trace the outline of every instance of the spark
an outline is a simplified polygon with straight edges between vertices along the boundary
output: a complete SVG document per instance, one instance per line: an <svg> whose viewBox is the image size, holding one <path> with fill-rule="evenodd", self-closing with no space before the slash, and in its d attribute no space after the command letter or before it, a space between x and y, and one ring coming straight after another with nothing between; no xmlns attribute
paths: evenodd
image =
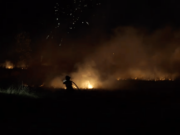
<svg viewBox="0 0 180 135"><path fill-rule="evenodd" d="M85 10L87 7L91 7L95 8L96 7L102 3L99 2L95 3L91 0L91 2L90 3L83 0L73 0L72 3L69 3L65 6L62 7L58 4L60 3L54 3L56 4L52 7L54 7L55 15L56 15L55 20L58 21L59 21L59 23L58 22L54 28L56 28L56 29L61 27L60 24L61 23L60 20L62 20L63 21L59 15L62 14L63 14L63 16L69 17L69 20L71 20L68 24L70 25L68 26L67 27L65 33L68 33L69 35L69 29L75 29L79 28L75 26L78 22L80 19L84 25L85 22L88 25L90 25L88 21L87 19L87 21L82 18L84 17L81 17L83 12L85 12ZM78 14L74 14L77 12L78 12ZM73 28L72 26L73 24ZM96 5L97 3L97 6Z"/></svg>

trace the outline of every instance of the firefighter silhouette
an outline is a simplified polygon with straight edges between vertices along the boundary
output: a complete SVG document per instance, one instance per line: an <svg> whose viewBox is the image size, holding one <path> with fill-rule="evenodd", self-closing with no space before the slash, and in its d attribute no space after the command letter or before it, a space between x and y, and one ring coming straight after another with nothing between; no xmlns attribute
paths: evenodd
<svg viewBox="0 0 180 135"><path fill-rule="evenodd" d="M66 76L64 82L63 80L63 84L65 84L66 88L66 90L70 91L74 90L72 85L75 84L75 86L79 89L76 84L72 81L69 79L72 77Z"/></svg>

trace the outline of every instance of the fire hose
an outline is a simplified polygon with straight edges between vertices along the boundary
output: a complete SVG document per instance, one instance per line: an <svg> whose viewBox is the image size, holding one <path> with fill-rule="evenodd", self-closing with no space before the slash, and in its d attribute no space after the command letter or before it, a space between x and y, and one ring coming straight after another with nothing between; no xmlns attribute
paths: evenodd
<svg viewBox="0 0 180 135"><path fill-rule="evenodd" d="M71 82L76 86L76 88L79 90L78 86L76 84L76 82L75 84L72 80ZM64 80L63 83L67 81L65 80Z"/></svg>
<svg viewBox="0 0 180 135"><path fill-rule="evenodd" d="M79 91L79 88L78 87L72 80L72 84L73 82L74 84Z"/></svg>

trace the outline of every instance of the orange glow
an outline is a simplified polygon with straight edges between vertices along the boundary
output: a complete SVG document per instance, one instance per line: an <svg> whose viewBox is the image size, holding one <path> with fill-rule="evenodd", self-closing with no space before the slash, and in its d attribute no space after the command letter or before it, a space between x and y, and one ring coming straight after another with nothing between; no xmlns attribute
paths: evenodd
<svg viewBox="0 0 180 135"><path fill-rule="evenodd" d="M5 68L9 69L13 69L13 66L8 66Z"/></svg>
<svg viewBox="0 0 180 135"><path fill-rule="evenodd" d="M14 67L14 66L10 61L6 61L4 65L6 69L13 69Z"/></svg>
<svg viewBox="0 0 180 135"><path fill-rule="evenodd" d="M93 87L90 83L89 81L88 83L88 89L92 89Z"/></svg>
<svg viewBox="0 0 180 135"><path fill-rule="evenodd" d="M77 89L77 88L73 83L72 87L75 89Z"/></svg>
<svg viewBox="0 0 180 135"><path fill-rule="evenodd" d="M44 82L42 85L39 86L42 87L44 86Z"/></svg>
<svg viewBox="0 0 180 135"><path fill-rule="evenodd" d="M160 78L156 78L156 79L155 78L154 79L153 78L150 79L150 78L138 78L138 77L132 78L132 80L144 80L144 81L173 81L173 79L170 78L160 77ZM127 80L128 78L124 79L124 78L119 77L117 78L117 81L121 81L121 80ZM129 79L130 79L130 78Z"/></svg>

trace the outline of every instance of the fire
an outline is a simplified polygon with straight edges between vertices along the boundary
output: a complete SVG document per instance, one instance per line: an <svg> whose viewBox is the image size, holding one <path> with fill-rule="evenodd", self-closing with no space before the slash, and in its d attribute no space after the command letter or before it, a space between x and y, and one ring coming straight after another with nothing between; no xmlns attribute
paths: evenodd
<svg viewBox="0 0 180 135"><path fill-rule="evenodd" d="M88 89L92 89L93 87L88 80Z"/></svg>
<svg viewBox="0 0 180 135"><path fill-rule="evenodd" d="M140 78L136 77L134 78L129 78L130 79L134 80L138 80L151 81L173 81L173 79L171 78L162 77L158 78L153 78L155 79L151 78ZM127 77L126 79L119 77L118 76L117 81L126 80L128 80L128 78Z"/></svg>
<svg viewBox="0 0 180 135"><path fill-rule="evenodd" d="M13 69L13 66L8 66L5 68L9 69Z"/></svg>
<svg viewBox="0 0 180 135"><path fill-rule="evenodd" d="M6 61L4 65L5 67L5 68L9 69L13 69L14 67L14 66L10 61Z"/></svg>

